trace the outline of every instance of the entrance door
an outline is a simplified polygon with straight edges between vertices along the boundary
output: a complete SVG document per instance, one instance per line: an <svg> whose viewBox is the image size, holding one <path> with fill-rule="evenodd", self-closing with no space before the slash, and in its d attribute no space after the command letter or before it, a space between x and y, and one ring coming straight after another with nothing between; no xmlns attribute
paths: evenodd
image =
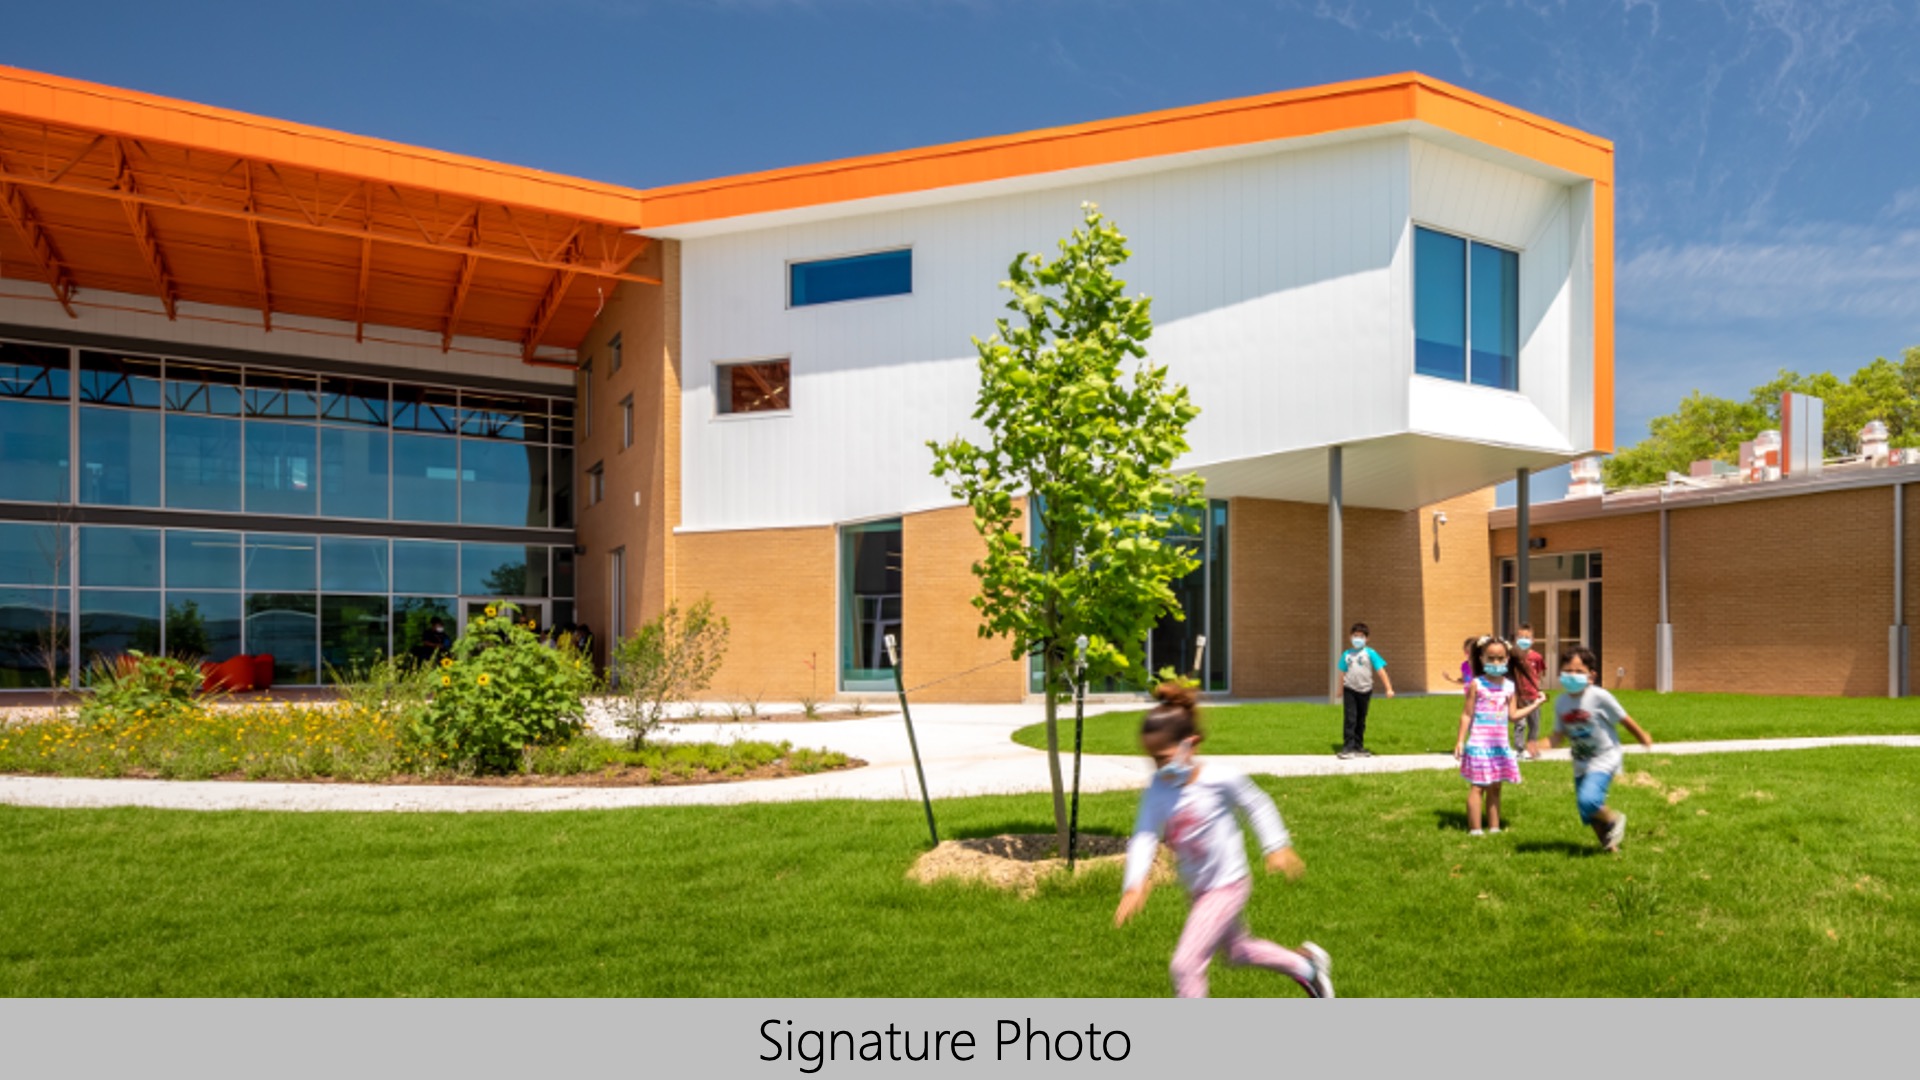
<svg viewBox="0 0 1920 1080"><path fill-rule="evenodd" d="M1586 593L1587 583L1552 582L1533 585L1530 590L1529 621L1535 631L1536 649L1546 659L1550 672L1557 667L1559 657L1569 650L1586 644L1588 637Z"/></svg>
<svg viewBox="0 0 1920 1080"><path fill-rule="evenodd" d="M506 598L517 608L516 619L522 623L532 619L543 632L548 628L547 610L548 600L538 599ZM459 632L464 633L469 622L483 616L487 607L498 602L497 598L462 598L459 607Z"/></svg>

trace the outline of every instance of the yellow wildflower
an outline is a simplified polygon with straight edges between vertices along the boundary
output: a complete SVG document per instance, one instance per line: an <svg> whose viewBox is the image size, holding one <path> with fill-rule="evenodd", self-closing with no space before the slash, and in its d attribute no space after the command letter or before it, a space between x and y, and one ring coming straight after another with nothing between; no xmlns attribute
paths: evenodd
<svg viewBox="0 0 1920 1080"><path fill-rule="evenodd" d="M489 617L495 617L497 614L497 607L490 605L485 608L485 614Z"/></svg>
<svg viewBox="0 0 1920 1080"><path fill-rule="evenodd" d="M478 685L485 686L490 683L490 674L482 672L478 675L477 680Z"/></svg>
<svg viewBox="0 0 1920 1080"><path fill-rule="evenodd" d="M442 658L439 665L444 669L448 669L452 668L454 663L451 658Z"/></svg>
<svg viewBox="0 0 1920 1080"><path fill-rule="evenodd" d="M452 679L450 675L443 675L441 682L441 685L446 686L452 686Z"/></svg>

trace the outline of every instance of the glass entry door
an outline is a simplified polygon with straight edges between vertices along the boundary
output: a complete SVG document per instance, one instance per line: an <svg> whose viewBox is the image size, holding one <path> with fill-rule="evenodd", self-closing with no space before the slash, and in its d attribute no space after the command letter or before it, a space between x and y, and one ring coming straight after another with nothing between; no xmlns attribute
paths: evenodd
<svg viewBox="0 0 1920 1080"><path fill-rule="evenodd" d="M1552 582L1530 586L1529 622L1534 629L1537 651L1541 652L1551 672L1557 669L1558 658L1568 651L1588 643L1587 583Z"/></svg>

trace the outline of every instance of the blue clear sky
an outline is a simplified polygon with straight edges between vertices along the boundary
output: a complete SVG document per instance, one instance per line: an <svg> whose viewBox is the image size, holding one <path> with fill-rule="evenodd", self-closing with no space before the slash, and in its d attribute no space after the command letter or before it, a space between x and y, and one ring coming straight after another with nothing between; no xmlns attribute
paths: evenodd
<svg viewBox="0 0 1920 1080"><path fill-rule="evenodd" d="M1366 3L1349 0L916 0L393 0L387 3L32 4L8 13L0 62L613 182L645 186L1066 123L1413 69L1602 135L1616 143L1619 209L1617 334L1619 439L1625 445L1690 389L1737 395L1782 367L1844 372L1920 339L1920 0L1512 0L1471 3Z"/></svg>

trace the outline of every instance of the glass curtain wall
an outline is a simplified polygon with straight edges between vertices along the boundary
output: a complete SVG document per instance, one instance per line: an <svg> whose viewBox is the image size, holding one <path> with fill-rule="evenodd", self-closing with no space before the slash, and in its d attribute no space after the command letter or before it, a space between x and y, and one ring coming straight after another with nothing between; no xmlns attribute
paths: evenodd
<svg viewBox="0 0 1920 1080"><path fill-rule="evenodd" d="M67 651L77 643L80 667L132 650L217 662L238 655L272 654L276 683L300 686L325 682L389 653L415 653L435 617L453 633L459 596L520 597L550 602L552 623L572 620L574 552L570 546L506 545L303 534L0 522L0 690L48 686L49 654L56 679L67 672Z"/></svg>
<svg viewBox="0 0 1920 1080"><path fill-rule="evenodd" d="M0 502L250 514L283 519L386 521L535 529L572 527L573 405L570 400L103 350L0 341ZM57 524L0 521L0 688L46 686L96 658L130 650L174 652L216 661L243 654L273 653L277 682L311 684L385 652L414 650L436 617L452 630L461 595L507 595L548 600L551 620L573 618L574 551L560 546L318 535L320 528L286 531L75 525L61 518Z"/></svg>
<svg viewBox="0 0 1920 1080"><path fill-rule="evenodd" d="M475 391L354 377L318 376L263 368L0 341L0 489L0 501L96 505L362 520L385 520L521 528L572 528L573 404L565 399ZM78 441L78 468L69 472L69 448Z"/></svg>

